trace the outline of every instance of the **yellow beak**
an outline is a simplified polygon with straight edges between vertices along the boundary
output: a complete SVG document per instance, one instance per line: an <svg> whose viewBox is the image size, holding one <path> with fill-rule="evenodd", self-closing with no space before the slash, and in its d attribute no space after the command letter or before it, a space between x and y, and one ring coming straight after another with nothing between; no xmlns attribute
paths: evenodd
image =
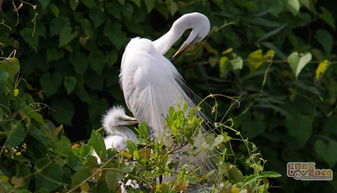
<svg viewBox="0 0 337 193"><path fill-rule="evenodd" d="M179 57L188 49L191 44L188 44L181 46L179 50L174 54L170 60L172 62L173 62Z"/></svg>

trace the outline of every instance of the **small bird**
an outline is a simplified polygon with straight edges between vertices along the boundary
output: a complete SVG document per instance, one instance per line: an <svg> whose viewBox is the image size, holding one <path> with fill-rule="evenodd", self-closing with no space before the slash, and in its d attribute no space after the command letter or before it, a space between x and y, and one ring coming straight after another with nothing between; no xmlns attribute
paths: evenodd
<svg viewBox="0 0 337 193"><path fill-rule="evenodd" d="M124 108L120 106L115 106L108 110L108 111L103 117L102 123L105 130L109 135L104 139L107 148L113 147L117 149L118 151L125 150L126 150L127 140L130 140L136 142L137 138L134 132L128 128L123 126L129 125L133 125L138 123L136 119L132 117L126 115Z"/></svg>
<svg viewBox="0 0 337 193"><path fill-rule="evenodd" d="M136 124L138 123L135 118L126 115L124 108L120 106L113 106L103 117L102 122L104 130L109 134L104 138L104 142L107 149L112 148L114 148L119 151L126 150L127 150L127 141L130 140L136 143L137 139L137 138L134 132L125 126L127 125L131 125ZM102 163L99 157L97 155L94 151L92 155L96 157L98 161L98 163Z"/></svg>
<svg viewBox="0 0 337 193"><path fill-rule="evenodd" d="M112 148L116 148L117 151L127 150L127 141L130 140L136 143L137 138L134 132L125 126L128 125L133 125L138 123L135 118L126 115L124 108L121 106L115 106L108 110L107 112L103 117L102 122L104 130L108 133L104 140L105 145L107 149ZM140 188L136 181L132 180L128 180L125 184L120 181L121 185L120 187L121 193L127 193L126 186L130 186L134 188ZM98 163L102 163L95 151L91 154L97 158Z"/></svg>

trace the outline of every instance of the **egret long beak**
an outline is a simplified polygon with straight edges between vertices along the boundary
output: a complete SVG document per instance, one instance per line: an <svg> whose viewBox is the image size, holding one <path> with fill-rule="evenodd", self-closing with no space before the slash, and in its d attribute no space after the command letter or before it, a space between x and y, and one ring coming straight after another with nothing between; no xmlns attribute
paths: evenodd
<svg viewBox="0 0 337 193"><path fill-rule="evenodd" d="M191 44L185 44L187 45L182 45L178 51L174 54L170 60L172 62L173 62L179 57L189 48Z"/></svg>
<svg viewBox="0 0 337 193"><path fill-rule="evenodd" d="M202 39L198 36L200 35L198 33L191 42L187 44L183 44L179 49L173 56L170 60L172 62L173 62L179 57L193 44L199 41L200 40Z"/></svg>
<svg viewBox="0 0 337 193"><path fill-rule="evenodd" d="M127 116L122 116L124 117L120 117L118 123L118 125L131 125L138 124L138 122L135 118Z"/></svg>

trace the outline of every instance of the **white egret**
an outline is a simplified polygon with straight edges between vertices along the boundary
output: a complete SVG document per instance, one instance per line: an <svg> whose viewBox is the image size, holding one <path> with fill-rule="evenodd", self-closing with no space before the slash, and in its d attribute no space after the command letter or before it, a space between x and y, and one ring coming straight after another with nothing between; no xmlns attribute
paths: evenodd
<svg viewBox="0 0 337 193"><path fill-rule="evenodd" d="M168 59L163 56L169 49L183 34L188 29L192 29L187 39L173 57L173 59L179 56L192 44L200 41L206 37L210 29L210 24L208 19L204 14L194 12L184 15L174 22L172 26L168 32L158 39L154 41L138 37L131 40L126 47L122 58L120 80L126 103L129 109L137 120L139 122L145 121L153 130L153 135L157 137L162 135L164 131L164 121L170 107L180 102L187 103L193 108L195 105L186 93L183 79L174 66Z"/></svg>
<svg viewBox="0 0 337 193"><path fill-rule="evenodd" d="M136 119L132 117L130 117L126 115L123 107L119 106L116 106L112 108L103 116L102 124L103 122L103 127L108 134L109 134L105 139L105 141L106 147L111 148L109 147L114 147L118 150L126 150L127 139L135 142L137 139L135 133L127 127L122 127L125 125L133 125L138 123Z"/></svg>
<svg viewBox="0 0 337 193"><path fill-rule="evenodd" d="M127 141L130 140L136 142L137 139L135 133L127 127L123 127L126 125L130 125L137 124L137 122L135 118L127 116L125 113L124 108L120 106L116 106L112 108L103 116L103 118L102 122L104 130L109 134L104 138L104 142L107 149L114 147L115 149L119 151L128 149L127 148ZM100 158L97 156L96 152L93 152L93 154L97 159L99 163L101 162Z"/></svg>
<svg viewBox="0 0 337 193"><path fill-rule="evenodd" d="M168 59L163 56L170 48L183 34L187 29L191 29L191 32L186 40L172 58L174 60L179 56L192 44L203 40L208 34L210 30L210 23L207 17L200 13L195 12L184 15L175 21L169 31L157 40L153 41L143 38L136 37L131 40L126 47L122 58L120 78L120 81L126 103L129 109L137 120L139 122L145 121L151 129L151 135L157 138L161 137L168 132L165 127L165 119L168 113L170 107L178 104L187 103L191 109L196 106L186 93L187 86L183 83L185 82L174 66ZM208 158L209 154L206 152L192 159L196 162L200 162L202 166L212 167Z"/></svg>
<svg viewBox="0 0 337 193"><path fill-rule="evenodd" d="M104 139L104 142L107 149L114 147L119 151L127 150L127 141L130 140L136 142L137 138L134 132L128 128L123 126L136 124L138 123L135 118L126 115L124 108L120 106L114 106L104 115L102 121L103 127L108 134ZM128 180L125 184L121 182L121 193L127 193L125 186L130 186L134 188L139 188L139 185L133 180ZM97 158L98 163L102 163L95 151L91 154Z"/></svg>

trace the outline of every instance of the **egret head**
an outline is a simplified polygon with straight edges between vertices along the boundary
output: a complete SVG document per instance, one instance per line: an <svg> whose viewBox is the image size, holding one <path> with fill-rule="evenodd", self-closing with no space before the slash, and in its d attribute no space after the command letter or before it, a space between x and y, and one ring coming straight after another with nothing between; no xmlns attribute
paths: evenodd
<svg viewBox="0 0 337 193"><path fill-rule="evenodd" d="M109 133L111 132L111 130L115 129L121 126L137 124L137 120L135 118L127 116L125 113L124 108L120 106L114 106L103 116L103 120L102 121L104 129Z"/></svg>
<svg viewBox="0 0 337 193"><path fill-rule="evenodd" d="M171 29L179 31L180 29L184 29L184 30L188 29L192 29L192 30L185 42L183 43L179 49L174 55L171 59L171 61L173 61L181 55L182 55L185 50L191 45L198 42L202 41L208 34L210 30L210 23L208 19L205 15L202 14L197 12L193 12L193 13L186 14L184 15L174 22L174 23Z"/></svg>

